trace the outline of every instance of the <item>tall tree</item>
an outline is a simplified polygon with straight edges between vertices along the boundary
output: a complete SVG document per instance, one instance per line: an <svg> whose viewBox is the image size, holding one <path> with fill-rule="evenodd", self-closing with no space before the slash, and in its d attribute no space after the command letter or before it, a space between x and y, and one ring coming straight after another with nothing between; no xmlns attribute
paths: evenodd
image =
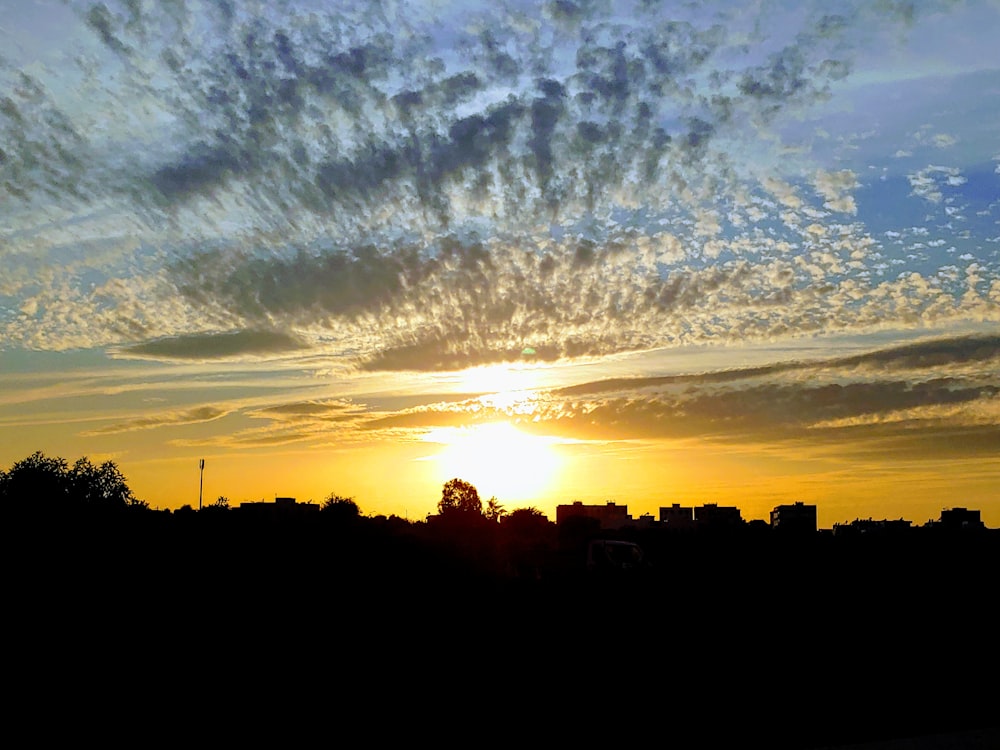
<svg viewBox="0 0 1000 750"><path fill-rule="evenodd" d="M477 489L470 483L458 478L454 478L444 483L442 491L442 497L438 505L440 515L447 515L458 513L477 515L482 515L482 504Z"/></svg>

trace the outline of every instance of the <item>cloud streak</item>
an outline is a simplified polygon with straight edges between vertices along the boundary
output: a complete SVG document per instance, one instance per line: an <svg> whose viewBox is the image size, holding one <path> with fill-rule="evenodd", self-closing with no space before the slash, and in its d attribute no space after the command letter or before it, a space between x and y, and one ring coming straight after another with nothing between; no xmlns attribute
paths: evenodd
<svg viewBox="0 0 1000 750"><path fill-rule="evenodd" d="M864 451L868 445L891 454L890 445L900 445L900 461L930 450L940 457L991 456L1000 437L1000 380L996 375L1000 361L1000 341L994 335L931 340L844 357L774 363L766 366L647 378L619 378L524 394L502 400L483 398L423 406L365 421L364 429L421 429L509 421L528 432L581 440L707 440L737 446L785 445L843 454Z"/></svg>
<svg viewBox="0 0 1000 750"><path fill-rule="evenodd" d="M194 424L217 420L229 414L231 410L207 405L184 410L162 412L146 417L140 417L119 422L81 433L85 436L107 435L173 426Z"/></svg>

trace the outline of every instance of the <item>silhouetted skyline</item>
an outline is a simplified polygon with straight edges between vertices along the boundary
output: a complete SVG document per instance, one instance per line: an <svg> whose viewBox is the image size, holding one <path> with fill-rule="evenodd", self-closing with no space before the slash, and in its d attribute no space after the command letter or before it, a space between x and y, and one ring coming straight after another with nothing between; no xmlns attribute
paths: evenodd
<svg viewBox="0 0 1000 750"><path fill-rule="evenodd" d="M4 527L17 543L6 599L14 642L31 653L27 673L13 672L16 685L46 664L45 679L92 657L107 671L121 658L140 666L128 690L178 689L157 665L195 675L207 665L221 684L243 680L244 666L257 675L251 689L268 688L267 706L278 713L286 682L260 682L273 660L296 685L319 673L353 689L372 681L380 700L378 710L395 719L399 705L412 706L411 684L440 704L441 691L425 684L425 675L471 674L460 685L477 700L515 687L516 721L526 718L537 732L536 711L555 713L563 736L623 731L621 717L636 711L644 731L652 717L660 742L687 747L748 745L801 750L891 739L929 741L938 735L978 750L997 737L995 696L982 679L996 671L993 585L1000 555L1000 532L957 523L872 534L784 533L763 523L727 524L722 507L705 507L711 523L691 528L632 525L606 530L598 518L571 514L555 524L534 508L504 510L458 477L440 486L435 513L420 521L364 514L353 499L331 493L320 505L287 497L230 508L224 496L202 507L158 512L134 497L113 462L69 461L34 453L0 475ZM596 708L580 698L579 690L607 694ZM406 683L403 694L387 693L388 686ZM440 736L435 715L422 719ZM87 693L72 700L86 706Z"/></svg>

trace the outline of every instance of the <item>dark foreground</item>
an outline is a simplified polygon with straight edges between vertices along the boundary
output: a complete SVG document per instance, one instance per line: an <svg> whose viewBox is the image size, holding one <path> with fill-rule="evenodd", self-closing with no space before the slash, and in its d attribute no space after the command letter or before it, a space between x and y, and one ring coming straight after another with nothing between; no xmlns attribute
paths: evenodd
<svg viewBox="0 0 1000 750"><path fill-rule="evenodd" d="M662 540L650 552L651 566L621 574L589 575L571 554L542 554L526 567L507 564L460 540L436 541L357 527L321 531L291 525L235 529L84 526L7 530L8 548L18 550L9 588L10 653L25 695L90 697L97 684L113 686L115 708L159 717L185 714L186 707L253 710L259 717L295 714L307 722L319 708L331 727L346 727L372 711L386 722L364 725L375 735L404 728L412 737L451 737L468 746L489 744L507 732L561 747L581 743L678 747L833 747L893 741L884 748L998 747L998 648L998 548L995 534L929 543L841 544L742 539Z"/></svg>

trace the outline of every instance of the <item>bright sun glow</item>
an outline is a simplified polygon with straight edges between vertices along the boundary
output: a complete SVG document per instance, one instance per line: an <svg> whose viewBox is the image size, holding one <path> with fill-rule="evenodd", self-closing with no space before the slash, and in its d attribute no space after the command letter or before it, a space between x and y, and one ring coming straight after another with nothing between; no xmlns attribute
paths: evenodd
<svg viewBox="0 0 1000 750"><path fill-rule="evenodd" d="M492 365L469 368L457 374L454 383L457 388L465 392L474 393L490 393L499 394L505 392L517 392L538 387L542 371L533 366L513 365Z"/></svg>
<svg viewBox="0 0 1000 750"><path fill-rule="evenodd" d="M552 482L559 467L560 459L553 447L557 439L530 435L522 432L505 421L460 428L440 428L432 430L424 437L425 441L441 444L444 448L433 457L439 466L443 482L456 476L475 485L484 501L493 496L507 506L516 501L534 501Z"/></svg>

